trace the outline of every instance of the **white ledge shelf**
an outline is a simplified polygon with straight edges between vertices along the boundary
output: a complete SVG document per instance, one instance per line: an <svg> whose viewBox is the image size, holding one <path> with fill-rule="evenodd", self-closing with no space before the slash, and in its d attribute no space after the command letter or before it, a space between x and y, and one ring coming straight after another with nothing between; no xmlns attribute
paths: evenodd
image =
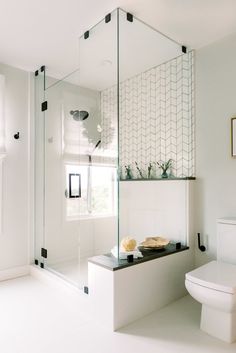
<svg viewBox="0 0 236 353"><path fill-rule="evenodd" d="M121 182L126 181L130 182L135 181L168 181L185 180L196 180L196 177L173 177L163 178L160 177L156 178L147 178L143 179L139 178L125 179L123 179L123 178L119 180Z"/></svg>

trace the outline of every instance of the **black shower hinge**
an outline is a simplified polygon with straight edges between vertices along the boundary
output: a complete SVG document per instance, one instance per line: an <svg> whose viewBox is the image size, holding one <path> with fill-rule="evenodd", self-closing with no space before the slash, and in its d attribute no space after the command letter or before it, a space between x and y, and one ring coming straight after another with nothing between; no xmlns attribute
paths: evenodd
<svg viewBox="0 0 236 353"><path fill-rule="evenodd" d="M89 31L86 31L84 34L84 39L90 38L89 37Z"/></svg>
<svg viewBox="0 0 236 353"><path fill-rule="evenodd" d="M41 106L41 110L42 112L47 110L48 108L48 103L49 102L45 101L43 102L42 102Z"/></svg>
<svg viewBox="0 0 236 353"><path fill-rule="evenodd" d="M187 53L187 47L186 46L182 46L182 53Z"/></svg>
<svg viewBox="0 0 236 353"><path fill-rule="evenodd" d="M89 294L89 290L88 286L84 286L84 292L85 294Z"/></svg>
<svg viewBox="0 0 236 353"><path fill-rule="evenodd" d="M111 20L111 13L110 13L106 15L105 18L105 23L109 23Z"/></svg>
<svg viewBox="0 0 236 353"><path fill-rule="evenodd" d="M44 263L40 263L40 267L43 268L44 268Z"/></svg>
<svg viewBox="0 0 236 353"><path fill-rule="evenodd" d="M47 258L47 249L43 248L41 248L41 255L43 258Z"/></svg>
<svg viewBox="0 0 236 353"><path fill-rule="evenodd" d="M177 242L176 245L176 250L181 249L181 242Z"/></svg>
<svg viewBox="0 0 236 353"><path fill-rule="evenodd" d="M35 77L38 76L39 73L37 69L34 74L35 74Z"/></svg>
<svg viewBox="0 0 236 353"><path fill-rule="evenodd" d="M127 21L132 22L133 22L133 15L131 13L127 13L126 17L127 19Z"/></svg>
<svg viewBox="0 0 236 353"><path fill-rule="evenodd" d="M35 259L34 261L35 265L38 265L39 263L38 259Z"/></svg>
<svg viewBox="0 0 236 353"><path fill-rule="evenodd" d="M43 65L42 67L41 65L40 71L43 72L45 71L45 65Z"/></svg>

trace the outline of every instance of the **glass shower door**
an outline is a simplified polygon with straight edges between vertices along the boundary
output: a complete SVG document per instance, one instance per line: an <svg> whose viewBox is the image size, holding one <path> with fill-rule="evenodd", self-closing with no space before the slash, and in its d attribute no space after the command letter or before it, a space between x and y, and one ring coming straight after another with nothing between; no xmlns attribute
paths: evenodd
<svg viewBox="0 0 236 353"><path fill-rule="evenodd" d="M44 247L46 251L45 267L50 270L55 272L69 281L80 287L87 284L80 267L80 255L81 249L79 224L78 219L85 202L80 202L82 193L84 199L84 186L86 182L78 167L80 163L80 154L82 147L82 121L86 116L85 109L80 110L82 100L84 96L84 92L79 85L79 72L76 71L64 79L59 81L54 80L53 78L47 77L48 86L45 92L45 97L48 106L45 112L45 198L44 210L45 214L44 243Z"/></svg>
<svg viewBox="0 0 236 353"><path fill-rule="evenodd" d="M83 35L79 40L80 47L79 64L79 69L60 81L47 76L47 86L45 90L45 99L48 108L44 111L44 194L44 229L43 252L45 268L58 274L81 288L87 285L87 261L89 257L106 253L117 244L118 230L118 171L117 164L118 160L117 85L117 51L116 47L117 11L111 14L108 22L104 20ZM106 109L109 98L109 110Z"/></svg>

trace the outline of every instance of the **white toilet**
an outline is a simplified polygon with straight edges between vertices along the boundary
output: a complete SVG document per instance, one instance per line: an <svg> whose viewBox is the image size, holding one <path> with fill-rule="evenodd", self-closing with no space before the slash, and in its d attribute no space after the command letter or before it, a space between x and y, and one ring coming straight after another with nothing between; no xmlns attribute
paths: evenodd
<svg viewBox="0 0 236 353"><path fill-rule="evenodd" d="M192 297L202 304L201 321L201 329L211 335L229 343L236 341L236 218L225 218L217 220L217 261L212 261L190 272L185 275L185 284L186 288Z"/></svg>

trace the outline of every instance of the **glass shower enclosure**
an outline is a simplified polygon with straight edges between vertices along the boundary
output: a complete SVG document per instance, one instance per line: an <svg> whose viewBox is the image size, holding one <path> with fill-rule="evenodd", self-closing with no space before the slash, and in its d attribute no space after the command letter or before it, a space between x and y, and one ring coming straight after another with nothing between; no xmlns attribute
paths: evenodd
<svg viewBox="0 0 236 353"><path fill-rule="evenodd" d="M125 237L132 228L129 224L126 197L129 192L125 182L139 181L148 179L159 180L158 168L154 167L154 161L173 159L172 179L182 179L194 176L193 153L193 129L191 104L192 76L192 54L180 45L121 9L117 9L110 13L96 25L84 33L79 39L78 69L61 79L57 79L43 66L35 74L35 247L35 262L81 288L87 285L87 259L92 256L109 253L115 245L119 250L120 234ZM181 141L177 132L185 128L188 141ZM182 234L182 241L184 244L186 234ZM146 222L144 211L142 223ZM145 195L145 182L142 187ZM184 195L180 202L185 202Z"/></svg>

